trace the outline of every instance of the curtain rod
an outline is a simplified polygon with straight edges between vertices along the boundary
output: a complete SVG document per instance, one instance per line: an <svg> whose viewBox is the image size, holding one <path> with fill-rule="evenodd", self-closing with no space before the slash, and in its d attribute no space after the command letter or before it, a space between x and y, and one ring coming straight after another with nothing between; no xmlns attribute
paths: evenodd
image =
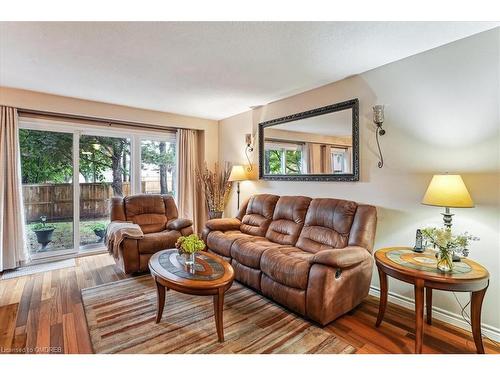
<svg viewBox="0 0 500 375"><path fill-rule="evenodd" d="M179 129L185 129L181 127L166 127L138 122L119 120L107 118L103 118L80 115L68 114L54 112L35 110L22 108L18 108L18 116L27 115L32 115L44 117L60 119L65 120L75 120L91 122L102 124L109 126L117 125L121 127L131 127L136 129L139 127L155 130L168 131L175 131Z"/></svg>

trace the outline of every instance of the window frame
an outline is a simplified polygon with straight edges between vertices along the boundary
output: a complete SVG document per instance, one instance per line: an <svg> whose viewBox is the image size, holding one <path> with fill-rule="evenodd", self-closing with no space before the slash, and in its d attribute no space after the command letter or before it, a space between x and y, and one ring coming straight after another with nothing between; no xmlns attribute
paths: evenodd
<svg viewBox="0 0 500 375"><path fill-rule="evenodd" d="M170 129L165 129L165 132L161 131L143 128L135 129L127 129L126 134L122 129L112 128L107 128L102 125L89 124L68 120L58 120L33 118L20 116L18 120L19 129L64 133L68 133L73 135L73 148L72 152L73 162L73 249L57 250L44 253L39 253L31 254L31 258L36 261L37 260L49 258L65 258L84 253L86 254L99 253L105 251L104 245L92 251L82 251L80 248L80 232L79 228L80 218L80 184L79 182L80 136L84 135L95 136L123 138L128 138L130 141L130 170L131 194L139 194L141 191L141 140L165 140L169 139L170 143L175 137L176 151L176 179L178 185L178 137L177 132ZM178 190L176 186L174 199L177 205L177 195Z"/></svg>

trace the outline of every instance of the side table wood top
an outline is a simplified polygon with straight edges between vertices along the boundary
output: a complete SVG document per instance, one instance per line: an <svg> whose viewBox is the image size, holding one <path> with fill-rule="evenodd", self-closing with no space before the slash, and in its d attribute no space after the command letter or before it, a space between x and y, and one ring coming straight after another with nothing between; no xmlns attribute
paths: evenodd
<svg viewBox="0 0 500 375"><path fill-rule="evenodd" d="M423 253L414 252L411 247L389 247L375 251L375 261L378 270L380 283L380 300L379 311L376 326L379 326L382 322L387 303L388 287L387 275L414 285L416 321L415 332L415 353L422 353L423 329L424 292L425 289L426 323L430 325L432 321L432 289L457 292L471 292L471 322L474 339L478 353L485 353L481 337L481 307L489 282L489 272L481 265L469 259L463 259L459 262L454 263L454 270L450 272L443 272L437 269L435 251L428 249Z"/></svg>

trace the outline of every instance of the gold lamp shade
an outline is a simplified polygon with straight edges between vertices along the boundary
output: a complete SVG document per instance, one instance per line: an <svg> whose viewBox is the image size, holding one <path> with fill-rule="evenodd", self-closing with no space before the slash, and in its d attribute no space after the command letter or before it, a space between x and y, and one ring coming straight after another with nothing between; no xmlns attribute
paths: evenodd
<svg viewBox="0 0 500 375"><path fill-rule="evenodd" d="M240 181L251 180L257 180L257 173L256 175L257 168L253 165L236 165L232 167L232 169L228 181L237 182L237 207L239 210L240 202Z"/></svg>
<svg viewBox="0 0 500 375"><path fill-rule="evenodd" d="M244 166L240 165L234 165L232 168L229 178L229 181L242 181L247 180L247 174Z"/></svg>
<svg viewBox="0 0 500 375"><path fill-rule="evenodd" d="M445 175L434 175L422 200L422 204L434 206L457 208L467 208L474 207L474 204L461 176L457 175L443 174Z"/></svg>
<svg viewBox="0 0 500 375"><path fill-rule="evenodd" d="M257 170L256 166L252 165L237 165L233 166L229 177L229 181L238 181L253 180L257 179Z"/></svg>

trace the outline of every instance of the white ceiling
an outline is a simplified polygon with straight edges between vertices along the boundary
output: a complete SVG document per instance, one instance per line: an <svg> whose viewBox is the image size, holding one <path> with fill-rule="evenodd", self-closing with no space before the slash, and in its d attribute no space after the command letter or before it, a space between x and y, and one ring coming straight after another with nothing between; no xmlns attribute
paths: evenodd
<svg viewBox="0 0 500 375"><path fill-rule="evenodd" d="M497 26L500 23L484 22L148 22L78 22L28 22L1 22L0 27L0 85L136 107L172 112L213 119L221 119L248 110L249 106L261 105L359 73Z"/></svg>
<svg viewBox="0 0 500 375"><path fill-rule="evenodd" d="M352 136L352 110L348 109L322 115L294 121L272 126L270 129L287 130L285 131L308 133L329 136Z"/></svg>

